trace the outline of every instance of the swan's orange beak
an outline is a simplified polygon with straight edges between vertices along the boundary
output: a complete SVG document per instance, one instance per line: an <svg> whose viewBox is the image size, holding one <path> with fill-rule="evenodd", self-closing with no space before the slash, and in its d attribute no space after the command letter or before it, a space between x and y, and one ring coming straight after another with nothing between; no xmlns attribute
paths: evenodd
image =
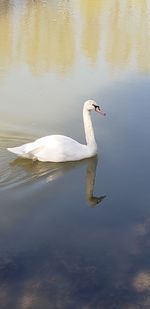
<svg viewBox="0 0 150 309"><path fill-rule="evenodd" d="M95 109L95 111L101 114L101 115L106 116L106 113L102 111L100 107L98 106L96 106Z"/></svg>

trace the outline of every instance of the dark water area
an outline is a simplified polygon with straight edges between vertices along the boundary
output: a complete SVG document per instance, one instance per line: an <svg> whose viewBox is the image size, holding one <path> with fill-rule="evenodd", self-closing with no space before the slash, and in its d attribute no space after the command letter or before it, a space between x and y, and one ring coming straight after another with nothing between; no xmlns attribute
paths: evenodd
<svg viewBox="0 0 150 309"><path fill-rule="evenodd" d="M150 307L150 216L149 161L150 145L149 141L150 123L149 119L150 109L150 61L148 56L149 44L150 11L148 1L113 1L113 4L108 1L81 1L1 1L0 28L1 49L0 56L0 94L1 98L0 109L0 309L35 309L52 308L69 309L73 308L86 309L146 309ZM93 98L101 105L108 115L104 118L95 114L92 118L98 147L98 156L78 162L59 163L45 163L18 158L5 149L31 141L40 136L58 133L68 135L80 141L85 141L82 120L82 103L89 98Z"/></svg>

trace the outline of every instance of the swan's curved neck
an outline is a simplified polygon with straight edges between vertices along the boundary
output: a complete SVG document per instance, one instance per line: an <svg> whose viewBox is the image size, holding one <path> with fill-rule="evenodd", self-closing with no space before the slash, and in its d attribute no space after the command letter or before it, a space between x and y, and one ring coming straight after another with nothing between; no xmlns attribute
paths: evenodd
<svg viewBox="0 0 150 309"><path fill-rule="evenodd" d="M93 153L96 153L97 149L97 147L95 139L93 127L91 119L91 115L90 111L88 111L84 106L83 111L83 119L85 132L85 136L88 148L89 146L92 151L93 149Z"/></svg>

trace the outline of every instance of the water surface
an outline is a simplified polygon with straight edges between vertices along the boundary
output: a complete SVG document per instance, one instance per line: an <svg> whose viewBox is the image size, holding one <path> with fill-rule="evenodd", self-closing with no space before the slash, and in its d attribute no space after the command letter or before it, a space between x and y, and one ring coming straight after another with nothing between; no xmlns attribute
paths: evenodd
<svg viewBox="0 0 150 309"><path fill-rule="evenodd" d="M39 1L8 1L0 1L0 183L0 307L15 309L29 308L34 309L53 308L106 309L120 308L125 309L150 308L150 230L149 157L150 149L149 138L150 124L149 120L150 106L149 102L150 92L150 12L149 1L103 1L99 0ZM98 157L87 160L60 164L35 162L21 159L8 152L5 148L16 146L47 134L66 134L84 143L84 134L82 120L82 103L89 98L93 98L101 105L107 114L106 118L93 114L93 120L99 152Z"/></svg>

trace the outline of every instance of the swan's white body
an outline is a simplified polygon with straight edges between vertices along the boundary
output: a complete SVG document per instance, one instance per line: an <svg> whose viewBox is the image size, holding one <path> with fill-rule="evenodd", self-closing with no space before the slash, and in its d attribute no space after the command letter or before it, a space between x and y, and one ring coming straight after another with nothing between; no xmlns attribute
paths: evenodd
<svg viewBox="0 0 150 309"><path fill-rule="evenodd" d="M43 137L38 139L33 142L25 144L21 146L12 148L8 148L8 150L22 157L30 159L37 160L45 162L60 162L71 161L82 160L82 159L94 156L97 152L97 147L94 135L93 127L92 125L90 112L95 109L97 111L102 113L100 109L96 104L96 102L92 100L89 100L85 102L83 109L83 118L84 124L85 134L87 145L83 145L69 137L61 135L52 135Z"/></svg>

